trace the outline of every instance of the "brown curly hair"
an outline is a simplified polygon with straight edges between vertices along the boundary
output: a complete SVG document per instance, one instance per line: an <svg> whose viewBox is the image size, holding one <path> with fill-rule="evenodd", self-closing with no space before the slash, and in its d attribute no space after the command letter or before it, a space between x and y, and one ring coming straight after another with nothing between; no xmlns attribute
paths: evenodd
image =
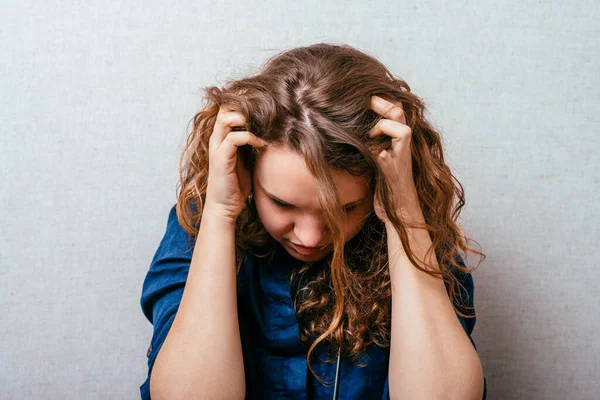
<svg viewBox="0 0 600 400"><path fill-rule="evenodd" d="M208 144L219 109L223 104L244 114L249 124L239 129L247 130L275 145L283 146L303 156L309 169L319 184L319 199L334 240L334 250L326 259L314 265L305 265L291 275L291 282L301 285L293 298L304 344L310 345L307 357L309 368L311 354L320 341L327 345L330 357L339 350L354 363L369 345L389 346L391 323L391 291L385 227L373 212L368 217L361 231L345 244L341 235L344 215L328 168L345 170L356 176L368 175L372 194L378 194L386 213L398 232L403 246L412 264L428 274L441 276L457 313L466 318L475 317L474 310L460 294L460 276L473 271L464 264L467 252L480 254L480 263L486 255L466 245L470 240L456 223L465 201L463 188L445 163L440 136L424 118L425 105L410 89L407 83L396 77L378 60L348 45L332 45L322 43L285 51L268 60L257 75L229 82L222 88L206 87L206 106L192 119L193 125L180 160L180 178L177 208L178 221L190 235L197 235L207 188L208 170ZM394 212L396 208L387 183L374 155L389 142L389 137L371 139L367 133L381 117L367 107L373 94L401 104L412 132L413 176L428 230L439 265L439 270L427 270L419 266L409 246L405 222ZM247 251L261 257L272 255L274 242L262 224L253 203L248 201L236 223L237 272ZM239 149L244 165L252 172L259 150L245 145Z"/></svg>

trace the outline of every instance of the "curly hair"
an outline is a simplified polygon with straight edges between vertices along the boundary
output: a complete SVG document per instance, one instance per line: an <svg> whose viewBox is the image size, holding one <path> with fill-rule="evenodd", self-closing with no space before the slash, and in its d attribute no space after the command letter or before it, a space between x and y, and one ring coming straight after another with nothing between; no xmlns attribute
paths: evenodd
<svg viewBox="0 0 600 400"><path fill-rule="evenodd" d="M319 263L304 266L292 274L291 282L301 286L294 296L294 305L299 321L302 341L309 347L307 359L310 370L316 375L310 364L311 353L320 342L327 344L329 358L339 350L353 362L357 361L369 345L389 346L391 331L391 291L385 226L372 212L368 217L361 231L346 243L341 236L344 215L328 168L344 170L356 176L368 176L372 194L378 194L386 213L399 235L407 255L414 267L443 279L457 314L467 318L475 317L474 310L460 294L460 276L472 272L463 262L468 252L479 254L485 260L484 254L468 246L470 240L456 222L466 199L463 188L444 161L441 137L424 118L425 104L411 90L406 82L396 77L378 60L350 46L320 43L283 52L268 60L257 75L229 82L221 88L205 87L205 107L195 115L180 161L180 177L177 210L179 222L190 235L197 235L207 188L208 172L208 144L220 107L225 104L245 115L248 125L239 129L248 130L274 145L283 146L303 156L309 170L319 184L319 200L333 237L333 252ZM388 144L389 137L369 138L368 131L382 118L368 107L373 94L403 105L408 127L412 129L412 149L413 176L428 231L439 263L439 270L420 267L410 248L406 229L408 225L395 211L395 200L374 155ZM236 252L238 273L246 251L261 257L273 255L273 240L263 226L252 201L248 201L236 222ZM260 150L247 146L239 148L244 166L252 171Z"/></svg>

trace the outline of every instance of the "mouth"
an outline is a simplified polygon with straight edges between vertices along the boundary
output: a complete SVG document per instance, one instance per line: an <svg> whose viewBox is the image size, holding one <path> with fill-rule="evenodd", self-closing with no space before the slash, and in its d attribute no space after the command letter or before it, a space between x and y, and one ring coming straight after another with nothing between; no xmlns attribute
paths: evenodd
<svg viewBox="0 0 600 400"><path fill-rule="evenodd" d="M290 242L290 243L297 253L304 255L309 255L317 253L325 247L326 246L318 247L313 247L311 248L298 245L292 242Z"/></svg>

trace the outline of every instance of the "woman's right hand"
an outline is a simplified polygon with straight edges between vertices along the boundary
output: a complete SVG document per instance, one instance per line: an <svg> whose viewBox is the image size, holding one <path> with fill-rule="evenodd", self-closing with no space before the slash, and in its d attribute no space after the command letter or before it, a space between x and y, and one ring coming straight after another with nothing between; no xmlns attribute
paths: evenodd
<svg viewBox="0 0 600 400"><path fill-rule="evenodd" d="M267 143L248 131L234 131L232 127L244 127L247 123L245 116L240 112L229 109L223 104L218 113L213 131L209 140L209 162L208 181L205 206L205 210L218 213L234 222L242 211L245 201L252 189L251 174L244 167L238 155L238 146L249 145L259 148L265 147Z"/></svg>

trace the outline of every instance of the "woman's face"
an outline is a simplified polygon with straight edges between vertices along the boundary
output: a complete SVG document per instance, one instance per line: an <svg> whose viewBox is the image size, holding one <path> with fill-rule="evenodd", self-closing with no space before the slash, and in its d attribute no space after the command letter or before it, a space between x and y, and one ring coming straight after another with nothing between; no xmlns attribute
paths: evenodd
<svg viewBox="0 0 600 400"><path fill-rule="evenodd" d="M253 176L253 189L254 201L260 218L267 231L276 240L296 259L307 262L315 262L320 260L333 250L331 233L327 225L318 200L318 185L316 179L309 172L302 156L288 149L269 146L258 156ZM345 171L330 169L341 203L344 207L347 216L344 233L347 242L360 231L373 207L373 199L369 192L367 177L355 177Z"/></svg>

